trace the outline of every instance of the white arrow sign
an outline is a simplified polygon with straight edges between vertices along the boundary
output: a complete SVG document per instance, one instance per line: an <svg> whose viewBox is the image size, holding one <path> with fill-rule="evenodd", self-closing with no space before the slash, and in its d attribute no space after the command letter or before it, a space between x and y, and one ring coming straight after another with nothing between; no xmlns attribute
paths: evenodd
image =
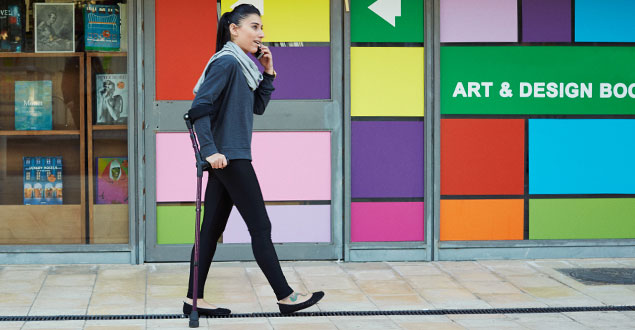
<svg viewBox="0 0 635 330"><path fill-rule="evenodd" d="M264 15L264 0L241 0L237 1L232 5L229 7L233 10L236 6L238 6L242 4L249 4L253 5L259 10L261 15Z"/></svg>
<svg viewBox="0 0 635 330"><path fill-rule="evenodd" d="M396 26L396 22L395 17L401 17L401 0L378 0L368 7L368 8L390 24L394 27Z"/></svg>

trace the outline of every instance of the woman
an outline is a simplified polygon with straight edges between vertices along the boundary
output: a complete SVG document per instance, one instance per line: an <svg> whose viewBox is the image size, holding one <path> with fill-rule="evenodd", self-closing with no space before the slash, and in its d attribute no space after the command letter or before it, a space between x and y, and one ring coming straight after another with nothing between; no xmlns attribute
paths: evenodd
<svg viewBox="0 0 635 330"><path fill-rule="evenodd" d="M203 300L204 287L217 242L225 228L232 207L234 203L246 223L252 239L252 249L256 260L276 295L281 313L287 314L312 306L324 296L324 292L316 292L310 295L293 291L289 286L282 272L271 238L271 224L268 218L259 184L251 163L251 140L254 114L262 115L274 89L273 84L276 75L270 50L261 43L264 36L259 10L252 5L244 4L221 16L218 26L216 53L210 60L194 89L196 95L189 113L194 122L195 129L201 146L201 154L212 166L205 194L205 209L200 241L199 280L197 306L200 315L229 315L231 311L211 304ZM184 314L190 314L192 309L193 266L194 252L193 248L188 294L183 307ZM261 51L262 55L259 60L266 70L262 75L247 54Z"/></svg>

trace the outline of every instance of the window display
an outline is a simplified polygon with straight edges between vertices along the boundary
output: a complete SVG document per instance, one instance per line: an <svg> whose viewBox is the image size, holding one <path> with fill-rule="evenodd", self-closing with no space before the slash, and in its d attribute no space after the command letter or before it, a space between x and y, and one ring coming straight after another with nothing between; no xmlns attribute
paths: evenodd
<svg viewBox="0 0 635 330"><path fill-rule="evenodd" d="M127 244L129 240L128 191L128 144L127 137L130 95L127 52L128 14L127 1L51 0L3 0L0 8L0 151L0 245L35 244Z"/></svg>

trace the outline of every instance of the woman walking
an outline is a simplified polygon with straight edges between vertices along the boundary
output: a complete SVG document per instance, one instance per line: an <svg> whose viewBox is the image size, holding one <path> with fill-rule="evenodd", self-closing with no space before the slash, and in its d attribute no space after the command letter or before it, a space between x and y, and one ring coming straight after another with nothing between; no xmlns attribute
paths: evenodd
<svg viewBox="0 0 635 330"><path fill-rule="evenodd" d="M201 148L201 154L211 165L204 201L205 208L201 232L197 300L197 309L200 315L229 315L231 311L208 303L203 299L204 287L218 240L223 232L233 205L237 208L247 225L251 237L252 249L257 262L275 293L281 313L287 314L312 306L324 296L323 292L308 294L296 292L289 286L282 272L271 238L271 224L268 217L259 184L251 162L251 140L254 114L262 115L270 99L276 74L273 65L273 57L268 47L261 44L264 35L260 13L254 5L244 4L221 16L218 26L216 53L210 60L194 89L196 95L189 113L192 118ZM183 306L183 313L189 315L192 310L194 259L193 249L187 298ZM246 53L254 53L266 70L262 74Z"/></svg>

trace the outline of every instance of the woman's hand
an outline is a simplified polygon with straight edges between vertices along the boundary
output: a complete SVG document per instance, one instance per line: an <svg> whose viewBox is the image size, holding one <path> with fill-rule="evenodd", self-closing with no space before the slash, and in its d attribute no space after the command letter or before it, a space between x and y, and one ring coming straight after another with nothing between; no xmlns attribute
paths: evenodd
<svg viewBox="0 0 635 330"><path fill-rule="evenodd" d="M263 55L259 60L260 64L265 68L265 72L269 74L273 75L274 70L273 67L273 61L272 54L269 48L270 47L264 46L266 45L261 45L261 51Z"/></svg>
<svg viewBox="0 0 635 330"><path fill-rule="evenodd" d="M207 162L209 162L212 168L215 169L222 169L227 166L228 163L226 158L223 154L217 153L214 154L206 158Z"/></svg>

